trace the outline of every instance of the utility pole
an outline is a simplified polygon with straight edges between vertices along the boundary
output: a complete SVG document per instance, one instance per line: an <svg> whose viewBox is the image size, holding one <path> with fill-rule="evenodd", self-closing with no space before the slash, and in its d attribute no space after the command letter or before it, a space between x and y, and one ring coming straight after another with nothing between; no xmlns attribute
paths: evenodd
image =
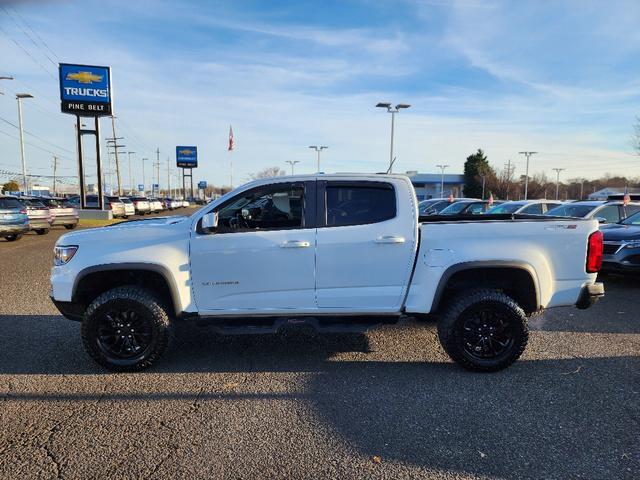
<svg viewBox="0 0 640 480"><path fill-rule="evenodd" d="M170 168L171 162L169 156L167 159L167 197L171 197L171 181Z"/></svg>
<svg viewBox="0 0 640 480"><path fill-rule="evenodd" d="M531 155L537 154L539 152L531 151L522 151L518 153L521 154L525 156L526 158L525 184L524 199L525 200L529 199L528 198L528 183L529 175L528 177L529 167L529 162Z"/></svg>
<svg viewBox="0 0 640 480"><path fill-rule="evenodd" d="M388 173L392 173L392 169L394 161L395 161L393 153L394 153L394 134L395 114L399 112L401 108L402 109L406 109L411 106L408 104L398 104L393 108L390 103L381 102L376 105L376 107L381 108L386 108L388 112L392 114L391 125L390 153Z"/></svg>
<svg viewBox="0 0 640 480"><path fill-rule="evenodd" d="M300 161L295 160L296 161L294 161L289 160L284 162L290 164L291 168L291 175L294 175L294 168L295 164L299 163Z"/></svg>
<svg viewBox="0 0 640 480"><path fill-rule="evenodd" d="M509 200L509 196L511 184L511 177L515 168L515 166L511 167L511 161L510 158L505 166L506 170L506 177L505 179L507 184L506 187L507 194L506 196L506 200Z"/></svg>
<svg viewBox="0 0 640 480"><path fill-rule="evenodd" d="M53 192L55 196L57 193L56 183L57 169L57 156L54 155L53 158Z"/></svg>
<svg viewBox="0 0 640 480"><path fill-rule="evenodd" d="M559 198L559 181L560 173L566 168L553 168L557 175L556 186L556 192L555 199L558 200Z"/></svg>
<svg viewBox="0 0 640 480"><path fill-rule="evenodd" d="M444 173L445 169L449 167L451 165L440 164L435 166L441 169L441 189L440 193L442 198L444 198Z"/></svg>
<svg viewBox="0 0 640 480"><path fill-rule="evenodd" d="M330 148L327 146L319 146L313 145L308 147L308 148L313 149L317 152L317 171L319 174L320 170L320 154L322 150Z"/></svg>
<svg viewBox="0 0 640 480"><path fill-rule="evenodd" d="M118 193L119 196L122 195L121 177L120 173L118 153L117 140L123 137L116 137L115 120L115 116L111 114L112 130L112 138L109 140L112 140L114 145L114 151L116 170Z"/></svg>
<svg viewBox="0 0 640 480"><path fill-rule="evenodd" d="M20 152L21 151L22 174L23 178L23 194L27 195L28 188L27 181L26 162L25 158L24 141L23 121L22 110L22 99L33 98L33 95L26 93L19 93L15 95L18 104L19 124Z"/></svg>
<svg viewBox="0 0 640 480"><path fill-rule="evenodd" d="M156 152L157 157L155 165L157 169L157 182L158 188L157 186L157 191L154 196L159 196L160 184L160 158L159 160L160 151L157 147Z"/></svg>

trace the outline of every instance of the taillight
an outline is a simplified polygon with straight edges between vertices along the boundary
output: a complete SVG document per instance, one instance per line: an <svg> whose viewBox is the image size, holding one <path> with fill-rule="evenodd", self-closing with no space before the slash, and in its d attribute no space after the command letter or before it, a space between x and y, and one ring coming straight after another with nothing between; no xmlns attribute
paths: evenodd
<svg viewBox="0 0 640 480"><path fill-rule="evenodd" d="M27 210L23 208L24 209L22 209L18 212L22 214L27 214Z"/></svg>
<svg viewBox="0 0 640 480"><path fill-rule="evenodd" d="M603 251L603 234L600 230L594 232L589 236L588 241L586 268L587 273L597 273L600 269L602 265Z"/></svg>

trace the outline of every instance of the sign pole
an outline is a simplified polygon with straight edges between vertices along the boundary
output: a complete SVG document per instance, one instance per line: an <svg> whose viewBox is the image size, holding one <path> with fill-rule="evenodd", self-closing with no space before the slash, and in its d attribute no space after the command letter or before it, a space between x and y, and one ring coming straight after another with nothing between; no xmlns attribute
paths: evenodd
<svg viewBox="0 0 640 480"><path fill-rule="evenodd" d="M103 185L101 158L100 131L99 133L99 118L97 115L94 119L95 131L94 129L96 148L97 176L98 188L98 210L104 210Z"/></svg>
<svg viewBox="0 0 640 480"><path fill-rule="evenodd" d="M186 199L186 187L185 172L185 168L182 168L182 190L183 200Z"/></svg>
<svg viewBox="0 0 640 480"><path fill-rule="evenodd" d="M80 189L80 205L81 209L85 209L86 207L84 174L83 163L82 142L81 123L81 119L79 115L76 115L76 134L77 140L78 162L79 187Z"/></svg>

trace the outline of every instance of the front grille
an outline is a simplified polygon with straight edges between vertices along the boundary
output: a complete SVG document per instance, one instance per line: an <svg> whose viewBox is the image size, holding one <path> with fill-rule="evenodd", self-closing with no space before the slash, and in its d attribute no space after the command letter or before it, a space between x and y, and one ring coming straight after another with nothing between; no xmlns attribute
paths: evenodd
<svg viewBox="0 0 640 480"><path fill-rule="evenodd" d="M603 253L606 254L610 255L611 254L615 254L620 247L620 243L604 243L603 248Z"/></svg>

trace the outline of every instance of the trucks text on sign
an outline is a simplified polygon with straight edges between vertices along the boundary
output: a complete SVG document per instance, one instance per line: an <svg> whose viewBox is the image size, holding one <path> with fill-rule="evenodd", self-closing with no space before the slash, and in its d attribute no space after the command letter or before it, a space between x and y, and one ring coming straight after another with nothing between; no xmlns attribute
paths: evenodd
<svg viewBox="0 0 640 480"><path fill-rule="evenodd" d="M110 67L64 64L59 64L60 95L62 112L83 116L106 116L112 114L112 96Z"/></svg>

